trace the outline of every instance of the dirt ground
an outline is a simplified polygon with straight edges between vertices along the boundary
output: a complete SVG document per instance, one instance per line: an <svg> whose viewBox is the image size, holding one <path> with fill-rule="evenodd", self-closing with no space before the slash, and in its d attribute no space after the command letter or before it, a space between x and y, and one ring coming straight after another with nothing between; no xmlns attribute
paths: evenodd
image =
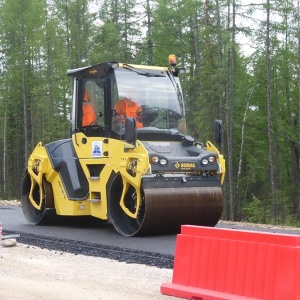
<svg viewBox="0 0 300 300"><path fill-rule="evenodd" d="M161 294L160 289L161 284L165 282L171 282L173 270L169 269L162 269L142 265L128 264L98 257L91 257L47 250L18 243L16 246L10 247L0 246L0 299L11 300L64 300L68 299L77 300L89 299L94 300L103 299L118 300L122 299L141 300L155 299L160 300L170 300L178 298Z"/></svg>

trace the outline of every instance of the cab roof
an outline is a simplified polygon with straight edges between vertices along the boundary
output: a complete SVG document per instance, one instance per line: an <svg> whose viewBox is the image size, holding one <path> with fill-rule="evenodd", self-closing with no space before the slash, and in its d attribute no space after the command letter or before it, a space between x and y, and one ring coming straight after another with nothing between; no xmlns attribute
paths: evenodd
<svg viewBox="0 0 300 300"><path fill-rule="evenodd" d="M103 76L105 76L111 68L117 68L114 65L122 68L126 66L131 67L138 69L145 69L152 70L165 71L169 69L166 67L152 66L144 65L128 64L116 62L112 61L114 62L106 62L84 67L73 69L71 69L67 71L67 75L73 77L77 78L78 77L84 77L82 76L97 74L99 77L99 73Z"/></svg>

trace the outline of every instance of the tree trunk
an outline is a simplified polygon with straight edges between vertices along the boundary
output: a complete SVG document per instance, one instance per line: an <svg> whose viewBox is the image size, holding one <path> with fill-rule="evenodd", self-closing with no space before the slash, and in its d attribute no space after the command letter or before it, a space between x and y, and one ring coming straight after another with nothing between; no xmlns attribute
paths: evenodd
<svg viewBox="0 0 300 300"><path fill-rule="evenodd" d="M247 116L247 113L249 109L251 99L255 89L257 85L257 81L259 80L256 80L251 92L246 101L245 108L244 112L242 125L241 132L241 142L239 156L239 161L237 174L236 179L236 194L240 199L240 195L239 191L240 187L239 186L239 179L241 175L242 171L242 163L244 158L243 155L245 140L245 128ZM242 209L242 204L240 200L239 201Z"/></svg>
<svg viewBox="0 0 300 300"><path fill-rule="evenodd" d="M198 32L197 27L198 29L197 18L197 10L195 10L193 17L193 41L195 56L195 83L194 96L195 102L199 101L200 92L201 88L200 75L200 52L199 45Z"/></svg>
<svg viewBox="0 0 300 300"><path fill-rule="evenodd" d="M271 1L267 0L267 9L266 32L266 78L267 84L266 88L267 94L266 93L267 101L267 121L268 143L268 155L269 161L270 181L271 199L273 207L273 217L276 221L277 217L277 210L276 206L275 187L274 168L273 151L273 147L272 128L271 93L271 80L270 73L271 75L270 54L270 2Z"/></svg>
<svg viewBox="0 0 300 300"><path fill-rule="evenodd" d="M218 52L218 65L219 71L218 76L219 88L218 99L219 97L218 114L218 118L222 120L226 118L226 114L224 114L224 105L223 101L224 95L223 97L224 89L224 80L223 75L224 77L223 62L223 53L222 34L222 30L221 19L219 2L220 1L216 0L216 6L217 26L217 30ZM225 220L228 220L229 216L228 215L228 204L225 198L224 205L224 216ZM223 153L223 149L225 149L224 137L221 140L221 145L220 152ZM224 196L225 195L227 195L227 187L226 183L223 187ZM224 136L224 129L222 126L222 136Z"/></svg>
<svg viewBox="0 0 300 300"><path fill-rule="evenodd" d="M297 73L298 79L297 77L298 81L298 163L298 183L300 182L300 1L298 0L297 3L297 14L298 26L297 30L298 38L298 75ZM298 184L298 219L299 227L300 225L300 184Z"/></svg>
<svg viewBox="0 0 300 300"><path fill-rule="evenodd" d="M233 1L232 8L232 26L230 29L230 3L228 6L228 31L232 31L231 38L231 45L228 49L228 54L227 73L228 79L226 97L226 122L227 144L227 157L228 165L227 163L228 175L228 186L229 200L230 208L229 206L230 219L233 220L235 219L235 210L234 187L234 183L233 160L233 137L234 111L235 89L235 1Z"/></svg>
<svg viewBox="0 0 300 300"><path fill-rule="evenodd" d="M22 83L22 90L23 110L23 116L24 136L24 158L25 166L28 159L28 132L27 117L28 119L27 112L27 105L26 88L26 84L25 77L26 79L25 68L26 68L25 63L25 34L24 30L25 30L24 24L22 21L21 30L21 53L22 65L21 69Z"/></svg>
<svg viewBox="0 0 300 300"><path fill-rule="evenodd" d="M153 44L151 36L152 36L152 28L151 13L150 4L150 0L147 0L146 8L147 20L147 30L148 48L148 63L149 65L153 65Z"/></svg>
<svg viewBox="0 0 300 300"><path fill-rule="evenodd" d="M3 163L2 170L3 176L2 180L3 192L3 199L7 199L8 198L7 191L7 168L6 170L7 165L6 161L7 155L7 118L8 104L8 100L5 101L5 104L4 119L3 138ZM6 98L6 99L10 99L9 98L8 92Z"/></svg>

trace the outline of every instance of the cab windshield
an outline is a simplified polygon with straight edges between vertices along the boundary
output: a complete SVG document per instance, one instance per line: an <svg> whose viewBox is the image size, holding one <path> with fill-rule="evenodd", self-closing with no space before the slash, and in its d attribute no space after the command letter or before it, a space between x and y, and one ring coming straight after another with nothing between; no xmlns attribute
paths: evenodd
<svg viewBox="0 0 300 300"><path fill-rule="evenodd" d="M113 125L115 131L122 133L126 117L135 117L138 131L157 130L168 130L174 132L185 133L185 112L182 94L178 77L176 77L169 71L162 68L156 70L145 68L140 68L129 65L125 65L115 70L115 84L113 84Z"/></svg>

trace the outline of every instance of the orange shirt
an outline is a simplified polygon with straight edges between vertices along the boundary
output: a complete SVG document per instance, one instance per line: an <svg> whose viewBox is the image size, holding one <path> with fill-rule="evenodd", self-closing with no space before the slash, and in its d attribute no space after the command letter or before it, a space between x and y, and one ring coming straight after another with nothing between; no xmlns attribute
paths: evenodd
<svg viewBox="0 0 300 300"><path fill-rule="evenodd" d="M89 126L93 124L97 119L93 106L89 100L88 90L86 89L85 88L85 93L84 100L82 104L83 117L82 120L82 126Z"/></svg>
<svg viewBox="0 0 300 300"><path fill-rule="evenodd" d="M136 119L136 124L137 128L139 128L143 127L143 124L137 120L139 120L139 113L143 112L139 104L127 98L123 98L117 102L114 108L119 118L123 122L125 122L125 118L128 117L135 117Z"/></svg>

